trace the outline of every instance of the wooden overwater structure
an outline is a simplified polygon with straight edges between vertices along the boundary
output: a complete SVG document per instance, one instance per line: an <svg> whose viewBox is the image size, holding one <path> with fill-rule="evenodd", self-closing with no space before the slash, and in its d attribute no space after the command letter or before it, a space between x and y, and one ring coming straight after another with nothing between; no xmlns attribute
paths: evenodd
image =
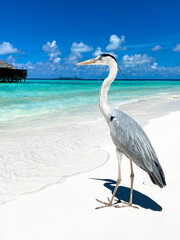
<svg viewBox="0 0 180 240"><path fill-rule="evenodd" d="M18 69L12 65L1 60L0 61L0 82L12 83L15 82L21 82L23 78L24 82L25 82L27 75L27 70L23 69Z"/></svg>

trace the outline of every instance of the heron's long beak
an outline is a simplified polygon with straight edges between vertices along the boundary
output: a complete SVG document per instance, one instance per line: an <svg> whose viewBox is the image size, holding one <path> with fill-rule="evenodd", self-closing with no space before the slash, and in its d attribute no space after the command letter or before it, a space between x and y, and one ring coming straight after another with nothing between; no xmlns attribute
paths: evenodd
<svg viewBox="0 0 180 240"><path fill-rule="evenodd" d="M87 65L94 64L95 63L95 59L89 59L91 60L87 60L79 63L76 63L76 65Z"/></svg>

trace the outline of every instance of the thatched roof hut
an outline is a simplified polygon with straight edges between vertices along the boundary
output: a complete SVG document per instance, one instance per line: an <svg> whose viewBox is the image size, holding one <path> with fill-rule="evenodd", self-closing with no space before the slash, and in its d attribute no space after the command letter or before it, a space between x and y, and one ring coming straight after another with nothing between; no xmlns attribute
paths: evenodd
<svg viewBox="0 0 180 240"><path fill-rule="evenodd" d="M14 69L18 69L16 67L8 63L7 63L0 59L0 68L5 68Z"/></svg>
<svg viewBox="0 0 180 240"><path fill-rule="evenodd" d="M24 78L24 82L27 76L27 70L23 69L18 69L14 66L10 64L5 62L2 60L0 60L0 82L20 82L22 78L23 80Z"/></svg>

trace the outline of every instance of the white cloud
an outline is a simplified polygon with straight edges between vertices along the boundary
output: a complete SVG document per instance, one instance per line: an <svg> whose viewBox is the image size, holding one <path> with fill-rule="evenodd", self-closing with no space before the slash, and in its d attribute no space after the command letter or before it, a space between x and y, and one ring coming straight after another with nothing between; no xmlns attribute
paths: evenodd
<svg viewBox="0 0 180 240"><path fill-rule="evenodd" d="M54 59L53 62L56 63L60 62L61 58L58 58L58 57Z"/></svg>
<svg viewBox="0 0 180 240"><path fill-rule="evenodd" d="M34 65L29 61L25 64L18 64L18 63L14 65L18 68L22 68L30 70L35 69L36 65Z"/></svg>
<svg viewBox="0 0 180 240"><path fill-rule="evenodd" d="M155 61L151 67L153 69L157 69L157 65L158 65Z"/></svg>
<svg viewBox="0 0 180 240"><path fill-rule="evenodd" d="M125 37L123 34L120 39L117 35L111 35L110 38L110 42L108 46L107 45L106 50L111 51L120 50L124 50L127 48L125 47L122 48L122 43L125 43Z"/></svg>
<svg viewBox="0 0 180 240"><path fill-rule="evenodd" d="M6 60L7 62L15 66L16 67L21 69L22 68L30 70L30 69L34 69L35 68L33 64L29 61L25 64L17 63L16 62L16 58L11 55L7 57Z"/></svg>
<svg viewBox="0 0 180 240"><path fill-rule="evenodd" d="M4 43L0 44L0 55L3 55L15 53L19 52L19 50L18 49L13 47L9 42L2 42Z"/></svg>
<svg viewBox="0 0 180 240"><path fill-rule="evenodd" d="M83 56L78 52L72 52L68 57L64 59L65 61L65 63L70 64L74 64L81 60Z"/></svg>
<svg viewBox="0 0 180 240"><path fill-rule="evenodd" d="M180 66L168 67L167 67L161 66L163 67L158 67L157 70L158 74L159 72L160 78L171 78L169 79L176 78L180 78Z"/></svg>
<svg viewBox="0 0 180 240"><path fill-rule="evenodd" d="M100 47L97 47L97 48L93 54L94 57L96 57L102 54L103 53Z"/></svg>
<svg viewBox="0 0 180 240"><path fill-rule="evenodd" d="M15 59L13 56L9 56L6 60L12 64L19 68L23 68L28 69L28 77L80 77L84 78L93 77L101 78L106 76L108 73L108 69L104 66L88 66L84 68L74 65L83 58L81 53L94 50L93 48L82 43L73 43L71 49L71 53L64 60L62 63L59 56L61 53L55 41L51 42L53 43L48 42L42 46L43 51L47 54L49 58L46 62L41 62L33 63L29 61L25 64L15 64ZM124 55L120 62L121 66L120 65L121 69L128 78L155 78L159 77L160 78L167 77L171 78L176 77L176 78L180 77L180 67L167 67L159 66L155 58L151 57L146 54L136 54L134 55ZM98 56L96 55L102 54L102 50L99 46L93 53L93 56ZM115 50L108 51L116 57L118 56L114 52ZM121 44L116 44L116 47L123 49ZM176 48L176 52L177 51L180 44L177 44ZM122 37L121 36L121 40L124 41Z"/></svg>
<svg viewBox="0 0 180 240"><path fill-rule="evenodd" d="M28 69L28 74L29 72L30 76L45 77L47 76L50 77L55 75L58 76L60 70L62 65L61 61L61 57L60 59L59 56L61 53L57 44L56 45L56 41L51 42L53 43L48 42L42 46L42 50L49 56L48 60L45 62L38 62L34 64L33 63L29 61L25 64L14 64L19 68L23 68Z"/></svg>
<svg viewBox="0 0 180 240"><path fill-rule="evenodd" d="M96 57L102 54L103 54L103 53L100 47L97 47L96 51L93 53L93 56ZM118 58L118 55L113 52L107 52L111 54L116 58Z"/></svg>
<svg viewBox="0 0 180 240"><path fill-rule="evenodd" d="M58 46L57 47L56 41L51 42L53 43L48 42L42 46L43 51L48 54L50 62L51 61L59 62L61 59L57 56L61 54L61 53Z"/></svg>
<svg viewBox="0 0 180 240"><path fill-rule="evenodd" d="M73 52L77 52L81 53L85 52L89 52L93 50L93 47L91 46L85 45L84 43L80 42L79 44L75 42L74 41L71 47L71 51Z"/></svg>
<svg viewBox="0 0 180 240"><path fill-rule="evenodd" d="M157 45L153 47L152 50L153 51L157 51L162 49L163 48L159 45Z"/></svg>
<svg viewBox="0 0 180 240"><path fill-rule="evenodd" d="M7 62L13 65L15 65L16 60L15 57L14 57L11 55L7 57L6 60Z"/></svg>
<svg viewBox="0 0 180 240"><path fill-rule="evenodd" d="M36 67L29 61L25 64L25 68L30 69L34 69Z"/></svg>
<svg viewBox="0 0 180 240"><path fill-rule="evenodd" d="M139 65L148 64L152 65L154 63L155 59L151 57L150 57L146 54L140 55L142 54L136 54L131 56L127 55L124 55L123 58L123 64L128 66L132 66Z"/></svg>
<svg viewBox="0 0 180 240"><path fill-rule="evenodd" d="M180 44L177 44L173 50L173 51L178 52L180 52Z"/></svg>
<svg viewBox="0 0 180 240"><path fill-rule="evenodd" d="M127 55L123 56L121 63L121 68L124 73L130 78L135 77L144 77L146 78L154 75L157 74L158 68L158 64L156 63L156 59L151 57L146 54L140 55L142 54L136 54L131 56Z"/></svg>

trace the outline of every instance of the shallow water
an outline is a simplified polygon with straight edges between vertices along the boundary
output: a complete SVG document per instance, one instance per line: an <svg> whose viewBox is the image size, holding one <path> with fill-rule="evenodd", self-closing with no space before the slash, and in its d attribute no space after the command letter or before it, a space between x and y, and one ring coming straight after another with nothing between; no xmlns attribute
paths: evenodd
<svg viewBox="0 0 180 240"><path fill-rule="evenodd" d="M21 118L37 118L42 115L56 114L65 115L78 114L79 112L98 111L99 92L102 81L84 80L63 80L41 80L37 81L33 80L18 84L17 83L11 84L0 83L0 122L4 121L15 120ZM132 102L151 97L172 94L176 94L180 92L180 82L168 81L145 81L116 81L113 83L109 92L109 102L115 107L120 104Z"/></svg>

